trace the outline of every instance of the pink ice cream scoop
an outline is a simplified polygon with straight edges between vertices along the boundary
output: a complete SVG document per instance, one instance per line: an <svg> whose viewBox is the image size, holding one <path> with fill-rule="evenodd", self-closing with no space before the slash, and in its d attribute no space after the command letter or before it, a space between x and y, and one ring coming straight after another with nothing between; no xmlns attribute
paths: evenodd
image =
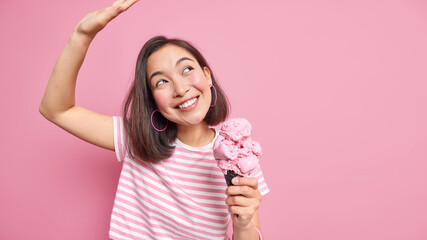
<svg viewBox="0 0 427 240"><path fill-rule="evenodd" d="M262 154L262 150L259 143L250 138L251 132L251 125L246 119L240 118L234 118L223 123L220 130L219 135L216 140L213 147L213 154L219 167L225 176L228 187L231 185L231 179L237 176L253 177L254 173L254 169L258 166L259 158Z"/></svg>

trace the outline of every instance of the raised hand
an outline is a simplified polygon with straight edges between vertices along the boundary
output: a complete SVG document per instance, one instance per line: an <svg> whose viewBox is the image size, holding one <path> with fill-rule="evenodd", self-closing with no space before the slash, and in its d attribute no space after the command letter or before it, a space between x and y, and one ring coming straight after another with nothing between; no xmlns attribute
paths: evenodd
<svg viewBox="0 0 427 240"><path fill-rule="evenodd" d="M234 186L229 186L226 191L227 196L226 200L226 204L228 205L230 214L232 215L233 224L238 227L244 228L248 226L252 222L254 216L257 212L259 206L262 199L262 197L258 189L258 182L256 178L237 177L232 180ZM258 222L258 219L255 220Z"/></svg>
<svg viewBox="0 0 427 240"><path fill-rule="evenodd" d="M92 38L108 24L112 20L120 14L125 11L135 3L139 0L116 0L111 6L92 12L85 16L79 23L75 28L75 32L85 35Z"/></svg>
<svg viewBox="0 0 427 240"><path fill-rule="evenodd" d="M50 77L46 90L39 108L40 113L47 119L73 135L85 141L107 149L114 150L113 118L111 116L103 115L75 105L75 90L78 73L84 61L87 51L92 40L98 32L104 28L110 21L137 2L139 0L116 0L111 6L88 14L80 22L75 28L57 61Z"/></svg>

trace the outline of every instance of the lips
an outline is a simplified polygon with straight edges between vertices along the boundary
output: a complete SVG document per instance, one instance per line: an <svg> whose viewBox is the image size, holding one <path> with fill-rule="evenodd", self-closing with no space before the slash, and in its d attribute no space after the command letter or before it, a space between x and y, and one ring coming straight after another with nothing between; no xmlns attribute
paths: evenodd
<svg viewBox="0 0 427 240"><path fill-rule="evenodd" d="M177 106L175 107L179 109L184 109L192 105L197 101L198 97L198 96L185 101Z"/></svg>

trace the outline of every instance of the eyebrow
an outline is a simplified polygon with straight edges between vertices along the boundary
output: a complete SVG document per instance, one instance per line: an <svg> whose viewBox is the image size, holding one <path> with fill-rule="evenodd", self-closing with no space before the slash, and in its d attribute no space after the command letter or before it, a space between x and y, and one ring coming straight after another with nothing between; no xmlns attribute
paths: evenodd
<svg viewBox="0 0 427 240"><path fill-rule="evenodd" d="M176 66L177 66L182 62L186 60L189 60L195 62L193 60L187 57L183 57L181 58L176 62Z"/></svg>
<svg viewBox="0 0 427 240"><path fill-rule="evenodd" d="M186 57L184 57L180 58L176 63L175 66L177 66L182 62L186 60L189 60L194 62L194 60L190 58ZM149 82L151 83L152 78L158 75L161 75L165 73L162 71L158 71L156 72L155 72L152 74L151 75L149 78Z"/></svg>

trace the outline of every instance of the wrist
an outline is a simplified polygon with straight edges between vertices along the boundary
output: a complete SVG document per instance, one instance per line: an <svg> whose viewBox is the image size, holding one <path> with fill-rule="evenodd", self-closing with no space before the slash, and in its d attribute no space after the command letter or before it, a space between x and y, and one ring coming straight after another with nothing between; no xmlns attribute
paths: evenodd
<svg viewBox="0 0 427 240"><path fill-rule="evenodd" d="M83 54L85 55L93 39L93 37L88 36L84 34L74 31L73 32L69 38L67 44L67 48L74 52L78 53Z"/></svg>
<svg viewBox="0 0 427 240"><path fill-rule="evenodd" d="M239 227L236 229L235 227L233 233L232 240L236 240L243 239L248 240L246 239L263 240L262 235L259 229L251 224L251 226Z"/></svg>
<svg viewBox="0 0 427 240"><path fill-rule="evenodd" d="M249 232L253 230L254 226L251 221L250 223L249 221L249 224L245 225L243 225L233 224L233 228L234 232Z"/></svg>
<svg viewBox="0 0 427 240"><path fill-rule="evenodd" d="M75 41L85 43L89 43L95 38L96 34L90 35L86 34L81 32L76 29L74 29L70 38L70 41Z"/></svg>

